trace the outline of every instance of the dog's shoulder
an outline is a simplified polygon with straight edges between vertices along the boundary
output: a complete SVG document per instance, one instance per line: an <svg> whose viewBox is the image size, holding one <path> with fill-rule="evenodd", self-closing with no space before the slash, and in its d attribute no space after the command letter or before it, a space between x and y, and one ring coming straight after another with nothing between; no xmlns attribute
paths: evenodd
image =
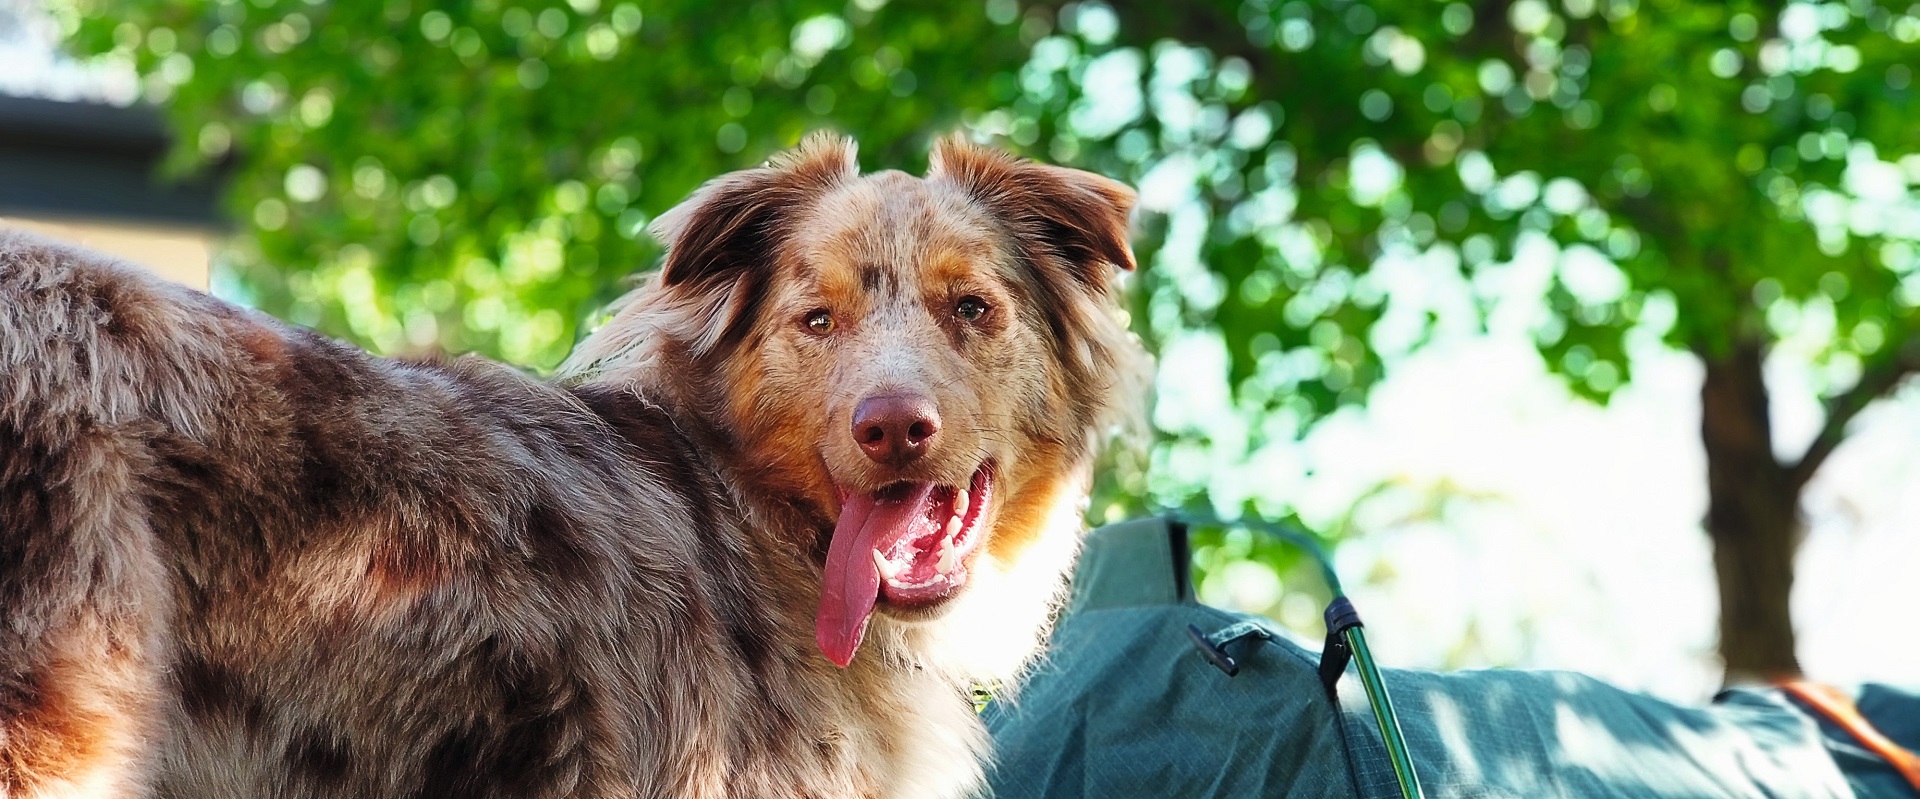
<svg viewBox="0 0 1920 799"><path fill-rule="evenodd" d="M659 486L658 492L672 495L702 528L720 525L723 517L737 521L742 511L731 499L733 495L713 455L715 443L704 438L698 430L687 427L665 404L652 400L633 386L607 383L586 383L568 386L564 389L591 417L596 429L611 437L624 465L624 479L648 482Z"/></svg>

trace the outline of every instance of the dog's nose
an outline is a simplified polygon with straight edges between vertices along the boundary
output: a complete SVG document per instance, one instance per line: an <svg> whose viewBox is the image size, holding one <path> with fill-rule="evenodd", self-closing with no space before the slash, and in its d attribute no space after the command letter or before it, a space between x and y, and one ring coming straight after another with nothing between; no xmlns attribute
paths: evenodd
<svg viewBox="0 0 1920 799"><path fill-rule="evenodd" d="M938 433L940 425L939 416L931 400L921 396L882 395L864 399L855 408L852 426L853 437L868 457L877 462L897 466L903 465L923 455L929 447L929 441Z"/></svg>

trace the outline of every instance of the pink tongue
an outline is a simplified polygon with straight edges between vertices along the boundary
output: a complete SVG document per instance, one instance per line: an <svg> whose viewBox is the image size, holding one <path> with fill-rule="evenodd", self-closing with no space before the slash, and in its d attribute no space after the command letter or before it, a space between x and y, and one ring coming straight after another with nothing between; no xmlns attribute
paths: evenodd
<svg viewBox="0 0 1920 799"><path fill-rule="evenodd" d="M916 521L924 518L924 510L934 485L923 483L882 501L873 494L843 496L842 511L833 533L826 564L816 628L817 643L824 654L838 666L845 667L852 661L878 597L880 578L872 553L882 545L890 545L912 531Z"/></svg>

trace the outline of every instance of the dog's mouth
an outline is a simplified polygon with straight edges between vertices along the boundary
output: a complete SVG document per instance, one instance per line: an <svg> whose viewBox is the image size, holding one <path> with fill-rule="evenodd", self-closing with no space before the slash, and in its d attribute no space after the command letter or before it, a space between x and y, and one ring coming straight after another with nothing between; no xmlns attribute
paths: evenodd
<svg viewBox="0 0 1920 799"><path fill-rule="evenodd" d="M899 482L870 493L841 492L841 511L829 545L816 631L818 645L831 661L843 667L850 663L877 603L883 598L891 605L913 608L934 606L955 594L967 581L967 557L982 540L978 530L994 488L990 463L976 468L967 487L942 486L927 482Z"/></svg>

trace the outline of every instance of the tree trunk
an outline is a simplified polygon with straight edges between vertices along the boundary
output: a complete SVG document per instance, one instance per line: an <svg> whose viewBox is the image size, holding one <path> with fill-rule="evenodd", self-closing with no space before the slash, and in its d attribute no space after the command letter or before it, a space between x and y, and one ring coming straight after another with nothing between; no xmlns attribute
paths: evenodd
<svg viewBox="0 0 1920 799"><path fill-rule="evenodd" d="M1709 499L1706 527L1713 544L1720 600L1720 649L1729 683L1800 676L1789 602L1795 555L1800 538L1799 485L1773 452L1768 393L1762 375L1764 344L1749 340L1740 342L1723 355L1702 357L1707 371L1702 390L1702 436L1707 460Z"/></svg>

